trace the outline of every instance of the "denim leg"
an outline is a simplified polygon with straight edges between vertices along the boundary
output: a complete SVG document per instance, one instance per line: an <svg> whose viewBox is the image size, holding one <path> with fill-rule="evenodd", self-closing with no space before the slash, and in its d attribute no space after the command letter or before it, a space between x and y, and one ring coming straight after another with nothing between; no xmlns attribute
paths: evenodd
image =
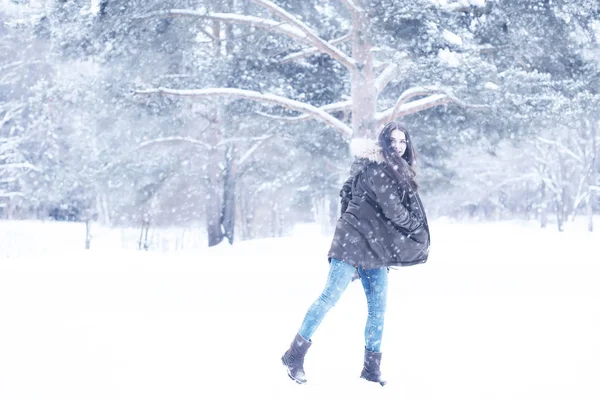
<svg viewBox="0 0 600 400"><path fill-rule="evenodd" d="M365 345L366 349L372 352L380 352L384 323L384 319L386 307L388 284L388 268L379 268L367 270L360 268L358 270L364 290L366 295L368 307L368 315L365 330Z"/></svg>
<svg viewBox="0 0 600 400"><path fill-rule="evenodd" d="M300 335L307 340L310 339L322 321L327 312L335 305L344 291L350 283L356 269L355 267L342 261L336 259L332 259L327 282L325 288L319 297L310 307L304 319L299 332Z"/></svg>

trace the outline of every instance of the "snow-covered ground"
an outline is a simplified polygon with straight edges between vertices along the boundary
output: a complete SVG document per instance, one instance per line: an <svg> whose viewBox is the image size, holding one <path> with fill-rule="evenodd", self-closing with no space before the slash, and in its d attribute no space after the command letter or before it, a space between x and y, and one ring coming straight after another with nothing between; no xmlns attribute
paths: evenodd
<svg viewBox="0 0 600 400"><path fill-rule="evenodd" d="M489 400L494 399L600 399L600 236L575 226L563 233L515 223L472 223L432 222L432 252L428 264L391 271L387 317L384 336L382 370L390 384L383 388L359 379L362 362L366 304L360 283L354 282L317 331L305 363L308 385L297 385L288 378L279 359L296 332L307 308L323 289L328 267L324 258L331 239L304 228L292 237L250 241L208 249L191 245L178 252L138 251L126 243L123 231L97 238L90 251L82 251L84 235L80 225L0 222L0 400L235 399L310 399L356 398Z"/></svg>

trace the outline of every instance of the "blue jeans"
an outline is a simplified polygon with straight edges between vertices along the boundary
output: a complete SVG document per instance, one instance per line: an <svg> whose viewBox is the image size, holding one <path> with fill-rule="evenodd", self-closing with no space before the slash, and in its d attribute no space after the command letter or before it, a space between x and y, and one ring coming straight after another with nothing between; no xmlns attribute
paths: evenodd
<svg viewBox="0 0 600 400"><path fill-rule="evenodd" d="M358 267L358 272L366 295L368 307L368 313L365 331L365 346L367 350L374 352L380 352L386 306L388 283L388 268L380 268L368 270ZM337 302L351 281L357 268L340 260L332 259L327 282L325 288L319 297L310 307L305 317L298 333L307 340L311 338L327 313Z"/></svg>

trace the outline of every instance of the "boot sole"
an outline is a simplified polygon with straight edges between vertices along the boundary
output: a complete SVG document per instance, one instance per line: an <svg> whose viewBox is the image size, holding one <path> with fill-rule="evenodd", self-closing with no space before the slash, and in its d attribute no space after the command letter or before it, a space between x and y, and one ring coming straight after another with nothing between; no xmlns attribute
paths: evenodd
<svg viewBox="0 0 600 400"><path fill-rule="evenodd" d="M285 361L284 357L281 358L282 364L286 367L286 371L287 373L289 378L296 382L298 384L306 384L306 380L302 381L297 379L292 376L288 367Z"/></svg>
<svg viewBox="0 0 600 400"><path fill-rule="evenodd" d="M383 387L384 386L387 384L387 381L376 381L370 380L363 376L360 376L360 378L365 380L369 382L378 383Z"/></svg>

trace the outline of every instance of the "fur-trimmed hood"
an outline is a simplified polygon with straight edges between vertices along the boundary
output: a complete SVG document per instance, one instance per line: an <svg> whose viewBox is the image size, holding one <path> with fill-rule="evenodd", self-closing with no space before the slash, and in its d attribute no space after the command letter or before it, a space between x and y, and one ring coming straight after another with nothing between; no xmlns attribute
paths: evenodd
<svg viewBox="0 0 600 400"><path fill-rule="evenodd" d="M351 141L350 146L351 154L358 158L363 158L373 162L381 163L385 162L382 149L376 140L365 138L356 138Z"/></svg>

